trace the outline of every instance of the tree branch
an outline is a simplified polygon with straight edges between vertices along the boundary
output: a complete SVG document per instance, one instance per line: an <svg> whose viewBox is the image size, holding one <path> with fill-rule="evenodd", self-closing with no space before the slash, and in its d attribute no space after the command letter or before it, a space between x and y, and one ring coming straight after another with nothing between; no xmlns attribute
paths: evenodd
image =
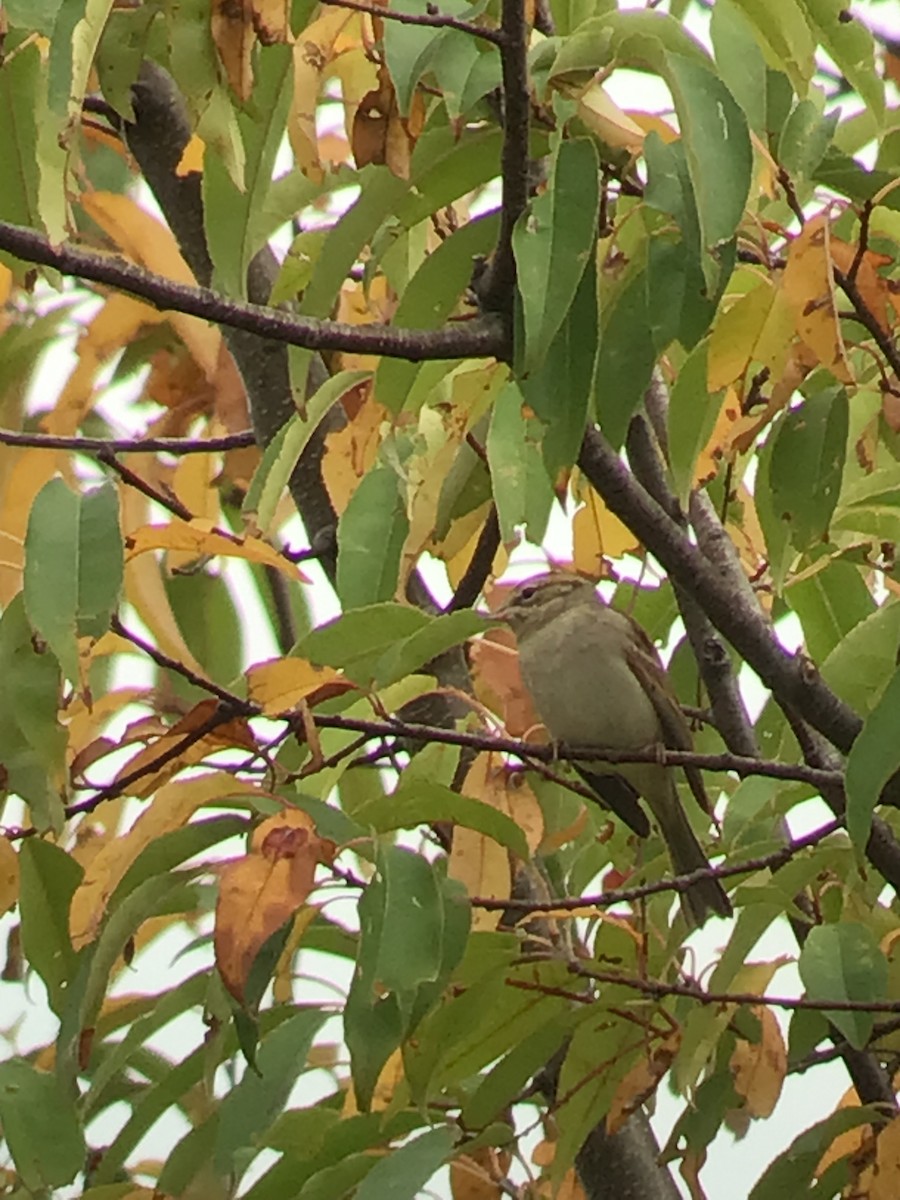
<svg viewBox="0 0 900 1200"><path fill-rule="evenodd" d="M66 245L54 247L46 237L32 230L0 220L0 248L25 261L51 267L66 275L107 285L148 302L159 310L174 310L273 341L317 351L341 351L388 356L416 362L453 358L498 356L505 346L499 321L489 316L432 330L405 329L378 324L361 325L296 316L259 304L232 300L208 288L177 283L116 256L92 252Z"/></svg>

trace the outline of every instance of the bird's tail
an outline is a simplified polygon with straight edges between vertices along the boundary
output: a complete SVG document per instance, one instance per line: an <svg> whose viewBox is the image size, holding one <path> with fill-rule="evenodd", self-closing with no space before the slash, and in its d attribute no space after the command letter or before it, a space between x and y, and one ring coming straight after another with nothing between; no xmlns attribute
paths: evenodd
<svg viewBox="0 0 900 1200"><path fill-rule="evenodd" d="M709 868L710 864L699 843L688 820L672 781L669 801L662 812L657 805L654 814L668 848L675 875L685 875L702 868ZM733 911L730 901L719 880L713 877L708 877L691 884L682 894L683 910L690 924L696 928L700 928L711 915L730 917Z"/></svg>

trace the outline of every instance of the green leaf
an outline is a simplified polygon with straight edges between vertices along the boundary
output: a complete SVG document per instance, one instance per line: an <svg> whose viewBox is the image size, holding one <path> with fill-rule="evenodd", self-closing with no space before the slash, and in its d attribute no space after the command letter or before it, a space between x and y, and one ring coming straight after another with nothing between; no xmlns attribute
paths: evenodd
<svg viewBox="0 0 900 1200"><path fill-rule="evenodd" d="M525 402L537 415L545 427L541 440L544 465L549 478L553 480L573 466L579 455L592 396L599 342L599 324L596 265L592 258L582 277L572 305L549 347L542 366L521 380L520 385Z"/></svg>
<svg viewBox="0 0 900 1200"><path fill-rule="evenodd" d="M693 60L669 53L666 57L666 77L673 95L685 148L686 159L695 197L703 251L702 268L709 292L714 293L721 285L722 266L719 256L720 248L733 238L743 214L750 188L753 158L746 117L722 82L711 72Z"/></svg>
<svg viewBox="0 0 900 1200"><path fill-rule="evenodd" d="M233 1171L243 1148L254 1148L260 1144L287 1102L298 1078L306 1065L313 1039L327 1017L319 1008L302 1008L263 1039L258 1050L255 1070L247 1070L238 1084L230 1090L221 1103L213 1159L216 1171L225 1177Z"/></svg>
<svg viewBox="0 0 900 1200"><path fill-rule="evenodd" d="M277 152L284 138L285 125L293 89L292 52L288 45L269 45L260 49L252 97L237 115L237 125L245 156L243 188L238 188L221 158L213 153L203 164L203 206L206 240L214 268L211 286L233 299L247 298L247 270L251 260L266 238L257 214L264 214L266 197L270 188Z"/></svg>
<svg viewBox="0 0 900 1200"><path fill-rule="evenodd" d="M7 1147L23 1184L34 1194L69 1184L83 1167L86 1151L83 1133L76 1113L74 1094L68 1095L53 1074L38 1070L22 1059L11 1059L0 1064L0 1122Z"/></svg>
<svg viewBox="0 0 900 1200"><path fill-rule="evenodd" d="M561 141L553 166L549 186L520 218L513 231L512 244L517 266L519 294L524 316L524 351L520 356L525 374L540 367L575 298L581 279L594 254L599 206L599 163L596 149L589 138Z"/></svg>
<svg viewBox="0 0 900 1200"><path fill-rule="evenodd" d="M733 0L753 26L757 39L764 49L769 65L783 68L789 77L798 95L803 96L815 69L815 40L798 0Z"/></svg>
<svg viewBox="0 0 900 1200"><path fill-rule="evenodd" d="M871 929L856 921L815 926L811 929L801 951L798 966L800 976L809 998L816 1001L882 1002L885 998L888 973L887 962ZM829 1010L826 1014L831 1023L837 1027L854 1048L862 1049L870 1038L875 1014L862 1011Z"/></svg>
<svg viewBox="0 0 900 1200"><path fill-rule="evenodd" d="M424 857L402 847L390 846L382 849L377 860L379 875L383 882L383 908L378 917L364 924L361 916L361 954L375 955L370 974L380 988L398 992L414 990L421 983L436 980L440 969L444 916L442 895L435 869Z"/></svg>
<svg viewBox="0 0 900 1200"><path fill-rule="evenodd" d="M582 79L615 63L619 66L661 73L666 52L675 53L700 63L709 62L705 49L685 29L682 22L661 10L641 10L613 11L585 20L571 36L564 39L549 74L550 80L568 76L577 79Z"/></svg>
<svg viewBox="0 0 900 1200"><path fill-rule="evenodd" d="M527 539L536 544L542 543L554 497L550 479L544 465L541 441L542 424L535 416L525 415L523 394L515 382L509 382L500 392L493 407L487 441L487 453L502 539L505 545L515 544L518 539L517 526L524 525Z"/></svg>
<svg viewBox="0 0 900 1200"><path fill-rule="evenodd" d="M0 216L3 220L36 229L42 229L39 199L40 176L37 147L37 109L36 101L43 78L43 66L37 44L19 47L17 53L6 58L0 70L0 160L6 165L0 197ZM4 252L3 261L22 269L19 264Z"/></svg>
<svg viewBox="0 0 900 1200"><path fill-rule="evenodd" d="M708 341L703 341L689 356L683 364L671 393L669 416L669 439L670 463L675 493L685 506L694 483L696 460L708 441L720 410L720 392L709 393L707 380L708 356Z"/></svg>
<svg viewBox="0 0 900 1200"><path fill-rule="evenodd" d="M502 70L499 49L492 45L486 45L478 39L456 30L446 30L437 54L433 58L432 67L449 118L454 121L467 114L482 97L501 85Z"/></svg>
<svg viewBox="0 0 900 1200"><path fill-rule="evenodd" d="M876 611L876 606L859 567L848 561L834 558L829 560L826 555L824 567L788 584L783 596L800 620L807 650L814 662L821 664L853 629Z"/></svg>
<svg viewBox="0 0 900 1200"><path fill-rule="evenodd" d="M408 117L413 95L418 81L428 68L444 33L440 28L388 21L384 30L384 45L385 59L395 90L398 109L401 117ZM399 0L396 11L422 16L427 13L427 0ZM453 15L470 7L455 0L448 0L447 12Z"/></svg>
<svg viewBox="0 0 900 1200"><path fill-rule="evenodd" d="M425 626L402 639L380 656L374 668L373 679L377 687L384 688L403 679L428 663L437 656L491 627L490 619L472 610L461 610L453 613L431 618Z"/></svg>
<svg viewBox="0 0 900 1200"><path fill-rule="evenodd" d="M5 788L18 795L29 805L32 820L39 831L60 830L64 821L63 798L65 793L67 733L58 720L61 680L59 662L50 651L35 640L25 614L23 597L20 593L9 604L0 619L0 677L5 685L0 690L0 758L6 773Z"/></svg>
<svg viewBox="0 0 900 1200"><path fill-rule="evenodd" d="M776 159L789 175L798 179L806 179L812 176L825 154L831 142L840 117L839 111L823 117L821 109L822 105L809 98L799 102L790 114L781 131Z"/></svg>
<svg viewBox="0 0 900 1200"><path fill-rule="evenodd" d="M431 1177L439 1168L451 1152L459 1136L458 1131L449 1126L439 1126L419 1135L377 1162L356 1191L354 1200L381 1200L388 1195L393 1200L414 1200Z"/></svg>
<svg viewBox="0 0 900 1200"><path fill-rule="evenodd" d="M314 663L343 669L352 680L366 686L373 684L382 688L410 674L432 658L488 627L486 619L469 610L434 618L406 605L384 603L354 610L313 630L300 641L295 649L297 655Z"/></svg>
<svg viewBox="0 0 900 1200"><path fill-rule="evenodd" d="M569 1033L570 1022L554 1019L525 1037L498 1063L490 1069L465 1104L460 1115L461 1122L466 1129L479 1129L500 1116L520 1095L525 1087L552 1058Z"/></svg>
<svg viewBox="0 0 900 1200"><path fill-rule="evenodd" d="M624 441L630 419L636 410L650 381L656 357L649 316L645 274L641 270L631 278L604 320L603 329L596 371L595 402L597 419L606 437L618 449Z"/></svg>
<svg viewBox="0 0 900 1200"><path fill-rule="evenodd" d="M614 1003L612 992L621 991L605 984L603 1009L597 1011L596 1006L583 1018L569 1041L560 1071L558 1089L559 1100L557 1109L560 1133L551 1169L554 1180L560 1181L572 1165L589 1132L605 1117L619 1082L645 1052L639 1044L624 1035L628 1025L621 1016L605 1011L607 1003ZM597 1070L597 1062L605 1064L602 1071Z"/></svg>
<svg viewBox="0 0 900 1200"><path fill-rule="evenodd" d="M166 591L179 627L191 651L203 666L211 679L226 687L239 676L246 661L242 617L238 612L227 581L223 576L203 571L172 575L165 580ZM191 706L209 695L173 672L167 672L167 684Z"/></svg>
<svg viewBox="0 0 900 1200"><path fill-rule="evenodd" d="M875 44L872 33L863 20L852 14L850 20L843 19L847 10L843 0L799 0L813 34L880 123L884 116L885 102L884 85L876 63Z"/></svg>
<svg viewBox="0 0 900 1200"><path fill-rule="evenodd" d="M363 370L346 370L329 377L309 399L305 415L294 415L281 429L268 445L247 492L242 511L246 518L254 518L261 531L266 533L274 519L277 506L302 453L324 417L349 392L371 376L371 372Z"/></svg>
<svg viewBox="0 0 900 1200"><path fill-rule="evenodd" d="M185 894L185 883L203 869L198 867L191 871L174 872L150 877L133 890L107 918L99 938L80 957L81 969L75 986L71 987L62 1016L57 1043L57 1071L62 1080L73 1083L78 1074L81 1038L85 1030L93 1028L105 998L111 975L128 942L144 921L162 911L170 911L173 898L182 899L183 909L195 906L196 899Z"/></svg>
<svg viewBox="0 0 900 1200"><path fill-rule="evenodd" d="M752 25L733 0L718 0L711 11L710 34L721 78L745 113L750 127L758 136L764 136L767 130L766 102L767 96L767 71L765 59L755 37Z"/></svg>
<svg viewBox="0 0 900 1200"><path fill-rule="evenodd" d="M47 989L50 1007L57 1016L62 1013L77 966L77 958L69 936L68 915L72 897L83 876L83 868L69 855L52 843L33 838L23 842L20 854L20 905L23 951L30 965L42 979Z"/></svg>
<svg viewBox="0 0 900 1200"><path fill-rule="evenodd" d="M70 681L79 682L77 637L99 638L109 627L110 618L118 603L124 573L122 540L118 517L118 495L110 483L80 495L73 492L60 478L49 481L38 494L31 509L25 543L24 598L29 620L55 653Z"/></svg>
<svg viewBox="0 0 900 1200"><path fill-rule="evenodd" d="M492 214L467 223L441 243L439 247L425 258L404 290L393 319L398 326L413 329L435 329L444 325L471 281L473 259L490 254L496 241L498 222L496 215ZM374 396L393 413L403 409L416 381L432 364L413 363L397 358L382 357L374 376Z"/></svg>
<svg viewBox="0 0 900 1200"><path fill-rule="evenodd" d="M512 851L519 859L528 860L529 852L524 833L510 817L487 804L456 792L439 784L420 780L407 784L404 774L396 791L363 804L354 813L355 820L382 833L402 828L410 829L437 821L450 821L485 834Z"/></svg>
<svg viewBox="0 0 900 1200"><path fill-rule="evenodd" d="M894 541L900 536L900 466L893 462L889 466L879 468L843 489L833 522L834 528L867 534L879 540Z"/></svg>
<svg viewBox="0 0 900 1200"><path fill-rule="evenodd" d="M193 822L186 826L163 833L150 842L132 863L114 890L108 905L109 911L114 911L127 895L152 876L166 874L189 859L230 838L246 837L248 830L248 820L237 814L227 814Z"/></svg>
<svg viewBox="0 0 900 1200"><path fill-rule="evenodd" d="M336 589L344 609L348 610L390 600L397 591L401 555L409 529L405 500L401 494L400 481L394 469L376 465L359 483L339 521Z"/></svg>
<svg viewBox="0 0 900 1200"><path fill-rule="evenodd" d="M872 711L893 674L900 642L900 603L884 603L868 617L856 624L821 665L822 678L838 696L860 714L866 714Z"/></svg>
<svg viewBox="0 0 900 1200"><path fill-rule="evenodd" d="M811 1195L818 1168L824 1154L839 1136L863 1125L879 1121L883 1116L879 1106L873 1105L841 1108L806 1130L793 1141L789 1147L770 1164L750 1192L748 1200L784 1200L785 1196L799 1197L805 1194ZM830 1189L824 1194L835 1195L834 1191Z"/></svg>
<svg viewBox="0 0 900 1200"><path fill-rule="evenodd" d="M849 416L847 396L843 387L835 386L808 397L799 407L788 410L776 429L768 475L773 511L788 527L792 544L802 551L826 536L840 490L845 459Z"/></svg>
<svg viewBox="0 0 900 1200"><path fill-rule="evenodd" d="M900 739L896 736L900 724L900 670L894 675L878 703L867 718L849 753L846 772L847 832L860 854L864 852L871 831L872 815L883 787L900 766Z"/></svg>
<svg viewBox="0 0 900 1200"><path fill-rule="evenodd" d="M138 10L109 12L95 60L95 66L104 98L124 120L135 121L131 90L147 52L147 42L155 14L151 8Z"/></svg>

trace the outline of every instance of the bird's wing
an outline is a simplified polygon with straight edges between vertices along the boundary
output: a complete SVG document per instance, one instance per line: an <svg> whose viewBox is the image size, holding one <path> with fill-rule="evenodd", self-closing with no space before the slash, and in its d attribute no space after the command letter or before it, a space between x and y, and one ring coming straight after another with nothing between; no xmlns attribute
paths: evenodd
<svg viewBox="0 0 900 1200"><path fill-rule="evenodd" d="M650 835L650 826L648 818L639 802L639 793L622 775L587 769L576 763L576 770L592 790L596 792L601 801L636 834L644 839Z"/></svg>
<svg viewBox="0 0 900 1200"><path fill-rule="evenodd" d="M647 635L638 625L634 624L635 639L633 646L625 652L628 665L652 703L659 722L663 745L670 749L689 751L693 749L693 741L689 725L668 680L655 648ZM695 767L685 766L684 770L693 795L702 809L709 815L713 812L705 787L701 771Z"/></svg>

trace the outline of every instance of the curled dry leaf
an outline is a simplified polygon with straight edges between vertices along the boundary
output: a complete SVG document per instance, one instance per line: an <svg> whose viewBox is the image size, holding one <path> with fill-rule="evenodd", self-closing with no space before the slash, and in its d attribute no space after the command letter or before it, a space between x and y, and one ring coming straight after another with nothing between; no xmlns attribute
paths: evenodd
<svg viewBox="0 0 900 1200"><path fill-rule="evenodd" d="M306 901L314 886L317 865L331 865L336 852L336 844L318 836L312 819L298 809L285 809L261 823L254 832L249 853L222 868L215 920L214 944L216 962L225 986L238 1002L243 1002L245 987L253 964L264 943L289 920Z"/></svg>

